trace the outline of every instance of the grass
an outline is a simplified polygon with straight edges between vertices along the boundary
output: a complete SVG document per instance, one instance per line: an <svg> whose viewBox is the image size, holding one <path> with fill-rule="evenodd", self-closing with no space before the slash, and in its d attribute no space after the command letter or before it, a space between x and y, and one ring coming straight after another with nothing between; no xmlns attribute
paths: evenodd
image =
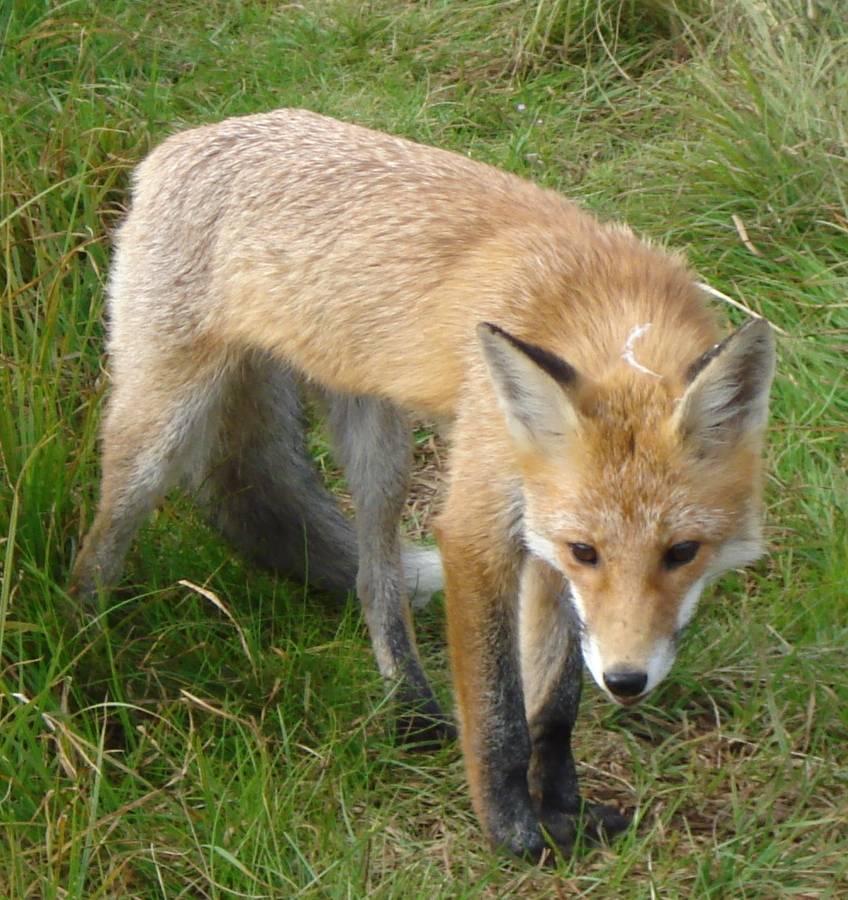
<svg viewBox="0 0 848 900"><path fill-rule="evenodd" d="M844 830L848 814L848 520L848 198L848 30L839 0L513 0L262 3L237 0L11 2L0 8L0 566L0 895L12 898L184 897L839 897L848 893ZM392 742L391 715L355 605L342 608L243 566L202 524L184 498L171 498L136 540L114 611L75 633L66 628L64 581L96 497L96 430L104 389L102 304L111 229L122 212L130 169L158 139L180 127L280 105L301 105L470 154L561 189L604 216L623 218L652 238L684 250L704 278L784 330L773 404L768 490L770 557L756 568L724 578L700 612L673 674L649 702L633 711L616 711L588 688L575 748L587 795L636 809L640 826L616 844L542 871L493 856L484 846L466 794L458 749L414 755ZM418 622L428 667L447 695L441 613L436 606ZM228 614L195 589L182 580L214 592Z"/></svg>

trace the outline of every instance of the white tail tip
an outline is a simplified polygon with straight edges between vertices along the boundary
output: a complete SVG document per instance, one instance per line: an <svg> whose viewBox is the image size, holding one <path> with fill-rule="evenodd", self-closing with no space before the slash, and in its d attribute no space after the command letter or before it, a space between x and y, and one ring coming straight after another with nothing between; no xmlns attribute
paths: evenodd
<svg viewBox="0 0 848 900"><path fill-rule="evenodd" d="M435 548L408 546L403 549L403 561L406 584L409 591L412 605L414 609L421 609L428 604L433 594L443 589L444 581L444 575L439 551Z"/></svg>

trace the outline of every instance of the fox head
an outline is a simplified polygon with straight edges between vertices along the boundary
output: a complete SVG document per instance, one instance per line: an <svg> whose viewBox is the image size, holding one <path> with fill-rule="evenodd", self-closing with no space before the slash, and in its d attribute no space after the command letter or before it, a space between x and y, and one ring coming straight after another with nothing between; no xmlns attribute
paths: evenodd
<svg viewBox="0 0 848 900"><path fill-rule="evenodd" d="M567 577L573 614L579 624L584 660L597 684L616 702L633 703L653 689L668 674L674 660L678 636L693 614L704 585L725 570L750 563L762 553L760 522L760 460L775 353L771 327L757 318L693 360L679 373L661 376L639 365L644 374L620 365L605 373L579 372L565 359L486 323L478 327L483 353L514 448L522 479L524 541L527 549Z"/></svg>

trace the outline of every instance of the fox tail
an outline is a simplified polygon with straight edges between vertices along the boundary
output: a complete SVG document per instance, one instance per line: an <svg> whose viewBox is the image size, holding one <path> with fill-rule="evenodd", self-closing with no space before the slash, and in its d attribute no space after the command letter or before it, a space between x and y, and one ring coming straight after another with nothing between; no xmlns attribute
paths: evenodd
<svg viewBox="0 0 848 900"><path fill-rule="evenodd" d="M325 486L307 450L305 420L298 377L290 370L267 357L253 356L241 362L238 372L231 374L223 402L218 448L197 490L198 497L210 523L245 557L265 568L296 579L341 598L355 590L358 560L355 526L343 513ZM407 544L403 556L405 578L414 606L423 606L442 585L443 575L439 551Z"/></svg>

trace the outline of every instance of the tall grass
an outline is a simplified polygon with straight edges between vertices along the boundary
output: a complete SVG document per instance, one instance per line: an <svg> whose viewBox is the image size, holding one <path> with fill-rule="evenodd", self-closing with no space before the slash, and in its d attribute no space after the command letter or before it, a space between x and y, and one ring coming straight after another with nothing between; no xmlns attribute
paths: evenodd
<svg viewBox="0 0 848 900"><path fill-rule="evenodd" d="M840 0L534 0L268 4L223 0L12 1L0 10L0 726L0 895L14 898L383 896L838 897L848 892L844 829L848 814L848 681L843 658L848 639L848 268L848 28ZM563 190L603 215L625 219L652 238L686 251L704 279L783 329L769 453L769 559L723 581L699 615L675 671L649 703L631 712L614 710L588 689L576 743L586 794L635 809L640 825L615 845L541 871L490 855L470 811L456 747L423 757L394 745L390 713L356 606L341 608L241 565L177 495L170 499L133 545L124 586L80 632L68 627L66 570L96 501L96 432L105 387L102 310L111 229L122 213L130 169L158 139L180 127L280 105L301 105L471 154ZM439 608L418 623L429 670L448 693ZM228 616L191 584L213 592Z"/></svg>

